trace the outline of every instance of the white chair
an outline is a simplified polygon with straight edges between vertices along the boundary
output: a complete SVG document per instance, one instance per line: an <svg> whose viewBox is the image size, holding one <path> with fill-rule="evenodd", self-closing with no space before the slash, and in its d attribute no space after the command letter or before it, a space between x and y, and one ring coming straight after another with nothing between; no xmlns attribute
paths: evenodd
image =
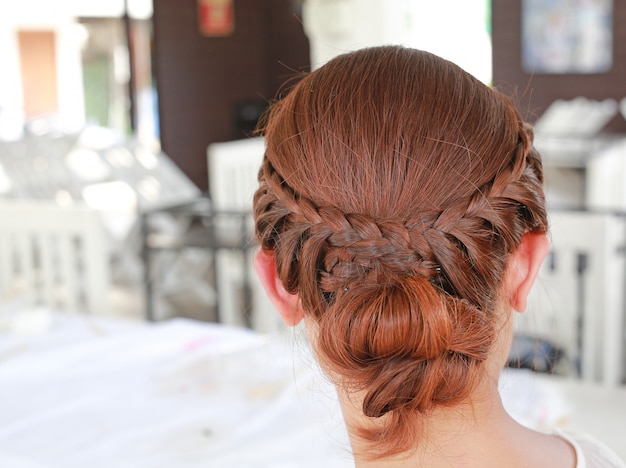
<svg viewBox="0 0 626 468"><path fill-rule="evenodd" d="M602 147L589 158L585 172L586 184L585 196L587 206L600 210L615 210L626 211L626 139L622 138Z"/></svg>
<svg viewBox="0 0 626 468"><path fill-rule="evenodd" d="M552 250L540 273L538 280L531 293L528 310L524 315L518 315L516 325L518 330L552 340L565 349L569 356L579 361L581 375L584 380L600 381L608 385L618 385L624 377L624 267L624 245L626 234L626 221L624 217L612 214L581 212L555 212L550 214L550 226Z"/></svg>
<svg viewBox="0 0 626 468"><path fill-rule="evenodd" d="M98 314L109 313L110 266L108 249L98 213L81 204L63 208L52 202L36 201L3 201L0 205L0 299L9 300L16 297L26 298L29 305L48 307L57 310L77 311Z"/></svg>
<svg viewBox="0 0 626 468"><path fill-rule="evenodd" d="M211 144L208 148L208 158L211 199L216 209L225 210L251 210L253 196L258 184L257 180L258 172L262 162L265 149L265 143L262 137Z"/></svg>
<svg viewBox="0 0 626 468"><path fill-rule="evenodd" d="M212 144L207 149L211 201L213 210L251 213L253 196L258 186L258 172L262 162L265 149L265 143L262 137ZM220 310L223 322L234 325L243 325L244 304L242 299L246 296L243 291L245 274L251 289L252 310L250 319L252 327L257 331L268 333L279 331L283 326L278 315L262 287L252 266L251 244L245 259L247 265L244 270L241 258L242 252L223 250L217 253L217 284L219 292ZM222 220L217 227L233 236L242 236L240 218L229 220ZM251 238L252 230L251 216L247 216L246 236Z"/></svg>

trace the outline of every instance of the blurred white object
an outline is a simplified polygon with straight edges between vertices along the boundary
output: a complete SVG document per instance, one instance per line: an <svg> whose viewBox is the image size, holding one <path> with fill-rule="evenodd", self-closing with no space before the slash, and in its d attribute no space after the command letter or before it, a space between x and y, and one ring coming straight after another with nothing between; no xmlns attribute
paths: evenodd
<svg viewBox="0 0 626 468"><path fill-rule="evenodd" d="M619 103L612 99L597 101L579 97L569 101L555 100L534 125L535 133L535 146L542 156L545 169L547 202L550 208L570 209L624 210L626 206L626 190L624 182L626 178L626 139L605 131L609 122L626 109L626 100Z"/></svg>
<svg viewBox="0 0 626 468"><path fill-rule="evenodd" d="M618 103L612 99L596 101L582 97L578 97L568 101L556 99L534 124L535 136L534 145L542 155L544 165L564 167L584 168L590 157L605 145L608 140L608 136L602 133L606 126L618 113Z"/></svg>
<svg viewBox="0 0 626 468"><path fill-rule="evenodd" d="M428 51L455 63L485 83L490 83L492 76L491 53L491 41L487 26L487 3L483 0L440 0L436 2L425 0L306 0L302 5L304 29L310 44L311 65L314 70L335 56L361 48L393 44L406 46Z"/></svg>
<svg viewBox="0 0 626 468"><path fill-rule="evenodd" d="M555 100L541 116L534 125L535 130L538 134L555 135L567 135L575 137L596 136L618 112L618 103L612 99L606 99L602 101L594 101L580 96L572 100Z"/></svg>
<svg viewBox="0 0 626 468"><path fill-rule="evenodd" d="M365 47L387 44L396 44L407 43L410 37L409 32L409 7L408 2L402 1L389 2L381 0L307 0L303 5L303 26L310 43L311 57L311 64L313 69L318 68L332 58L340 54Z"/></svg>
<svg viewBox="0 0 626 468"><path fill-rule="evenodd" d="M30 466L74 468L105 466L134 468L177 467L212 467L251 468L255 467L345 468L354 466L345 429L334 390L313 361L305 345L290 339L265 339L252 331L181 319L168 320L154 324L70 315L54 315L49 332L35 338L0 332L0 390L0 467Z"/></svg>
<svg viewBox="0 0 626 468"><path fill-rule="evenodd" d="M210 184L211 200L216 210L233 210L250 211L252 207L252 199L258 185L257 178L265 150L265 143L262 137L212 144L208 146L209 183Z"/></svg>
<svg viewBox="0 0 626 468"><path fill-rule="evenodd" d="M0 194L4 194L11 191L13 187L13 183L12 183L2 165L0 165Z"/></svg>
<svg viewBox="0 0 626 468"><path fill-rule="evenodd" d="M106 179L111 176L111 171L108 165L104 163L101 156L94 150L86 148L76 148L65 156L65 162L68 168L82 181L89 183L99 181Z"/></svg>
<svg viewBox="0 0 626 468"><path fill-rule="evenodd" d="M244 214L251 213L254 193L258 187L258 174L265 150L265 140L261 137L211 144L207 149L211 201L214 212L227 211L238 212ZM243 325L242 314L244 309L242 300L245 275L252 289L252 325L255 330L263 332L274 332L283 328L279 317L265 293L252 265L252 256L243 252L220 250L217 254L217 278L221 313L224 323L235 325ZM245 232L242 232L240 217L220 220L216 228L224 231L233 238L244 236L251 239L253 230L250 215L246 215ZM241 255L245 255L246 269L242 267Z"/></svg>
<svg viewBox="0 0 626 468"><path fill-rule="evenodd" d="M564 209L583 209L585 206L585 172L579 168L544 165L544 190L547 204L549 209L553 208Z"/></svg>
<svg viewBox="0 0 626 468"><path fill-rule="evenodd" d="M551 212L549 217L552 252L544 264L530 296L528 310L525 314L516 314L516 325L518 330L531 335L549 339L565 349L569 357L579 364L583 380L601 382L610 386L619 385L625 376L624 295L623 291L625 264L624 254L619 252L626 241L626 218L620 215L583 212Z"/></svg>
<svg viewBox="0 0 626 468"><path fill-rule="evenodd" d="M623 139L598 151L589 159L586 174L587 189L585 193L587 206L592 209L597 209L626 211L626 139Z"/></svg>
<svg viewBox="0 0 626 468"><path fill-rule="evenodd" d="M96 212L82 205L72 205L62 208L53 202L22 202L15 201L0 203L0 295L5 301L19 295L25 297L30 305L42 305L56 309L103 314L109 312L108 294L110 282L109 254L100 220Z"/></svg>
<svg viewBox="0 0 626 468"><path fill-rule="evenodd" d="M16 302L13 302L10 308L0 308L0 331L7 331L13 334L21 336L32 336L41 334L48 331L52 321L52 313L49 309L41 307L20 309L19 307L15 307Z"/></svg>

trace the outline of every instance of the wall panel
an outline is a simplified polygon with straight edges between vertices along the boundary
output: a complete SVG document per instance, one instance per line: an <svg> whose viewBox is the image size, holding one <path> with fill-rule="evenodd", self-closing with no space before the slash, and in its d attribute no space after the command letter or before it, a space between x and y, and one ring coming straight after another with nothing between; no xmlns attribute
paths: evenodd
<svg viewBox="0 0 626 468"><path fill-rule="evenodd" d="M248 104L263 104L275 97L278 88L285 78L294 74L293 70L309 70L309 47L293 2L289 0L234 0L235 29L231 35L223 37L204 37L198 29L197 0L154 0L154 64L159 100L161 142L164 150L191 178L202 189L208 189L206 148L209 143L235 139L244 136L237 126L239 109Z"/></svg>

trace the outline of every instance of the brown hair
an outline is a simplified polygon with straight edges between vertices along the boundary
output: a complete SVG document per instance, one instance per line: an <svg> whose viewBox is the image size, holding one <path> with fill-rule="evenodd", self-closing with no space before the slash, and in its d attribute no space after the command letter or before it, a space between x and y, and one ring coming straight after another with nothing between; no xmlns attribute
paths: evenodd
<svg viewBox="0 0 626 468"><path fill-rule="evenodd" d="M267 148L259 176L260 185L254 200L256 231L263 248L274 253L279 277L287 291L299 294L304 311L319 325L315 348L322 362L352 388L364 391L363 413L370 417L389 416L381 430L361 430L362 438L376 443L382 454L396 453L416 442L419 417L438 405L453 405L466 399L494 340L497 297L507 258L528 231L546 232L547 227L540 157L532 146L532 132L505 96L487 87L455 65L426 52L393 46L365 49L337 57L299 82L286 97L272 106L264 127Z"/></svg>

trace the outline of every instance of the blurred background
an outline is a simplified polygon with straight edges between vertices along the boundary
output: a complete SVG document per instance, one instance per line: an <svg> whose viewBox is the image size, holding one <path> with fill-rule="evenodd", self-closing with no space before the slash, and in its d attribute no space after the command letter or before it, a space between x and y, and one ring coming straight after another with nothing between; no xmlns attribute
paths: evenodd
<svg viewBox="0 0 626 468"><path fill-rule="evenodd" d="M543 155L551 232L551 250L533 290L527 313L518 315L509 365L524 371L502 374L502 395L508 410L523 423L543 431L557 427L591 432L626 457L623 440L626 405L626 119L626 2L603 0L0 0L0 465L7 466L107 466L216 466L352 466L333 391L304 356L299 328L290 336L270 304L252 270L254 244L250 210L264 148L263 138L253 134L259 118L284 87L342 52L375 45L398 44L428 50L460 65L486 84L512 96L524 118L535 125L535 145ZM274 340L291 336L287 346Z"/></svg>

